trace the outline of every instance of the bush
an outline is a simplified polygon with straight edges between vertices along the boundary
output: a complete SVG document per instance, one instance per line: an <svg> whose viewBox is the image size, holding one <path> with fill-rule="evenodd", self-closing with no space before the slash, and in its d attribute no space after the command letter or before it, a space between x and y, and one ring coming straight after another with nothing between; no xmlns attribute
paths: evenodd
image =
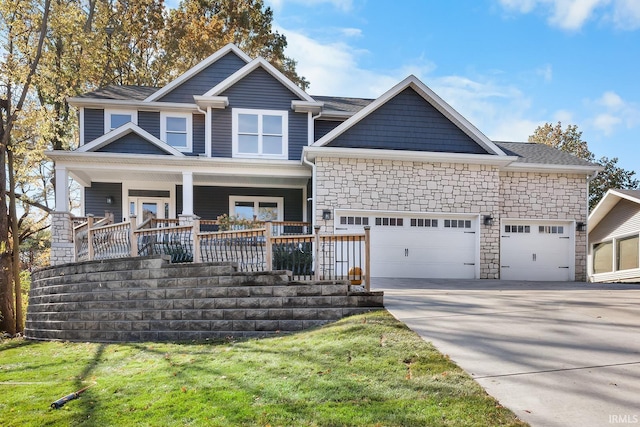
<svg viewBox="0 0 640 427"><path fill-rule="evenodd" d="M274 244L272 250L273 261L272 266L274 270L291 270L293 275L313 275L313 259L312 246L311 242L298 242L296 243L286 243Z"/></svg>

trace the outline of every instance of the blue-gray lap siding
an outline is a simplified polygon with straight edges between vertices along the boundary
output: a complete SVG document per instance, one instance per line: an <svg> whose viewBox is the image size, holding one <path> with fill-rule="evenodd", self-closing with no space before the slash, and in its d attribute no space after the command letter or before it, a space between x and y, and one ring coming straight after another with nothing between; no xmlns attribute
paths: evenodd
<svg viewBox="0 0 640 427"><path fill-rule="evenodd" d="M96 109L84 108L84 143L88 143L98 138L104 134L104 109Z"/></svg>
<svg viewBox="0 0 640 427"><path fill-rule="evenodd" d="M407 88L332 141L327 145L335 147L360 148L371 148L420 151L483 154L487 152L447 118L411 88Z"/></svg>
<svg viewBox="0 0 640 427"><path fill-rule="evenodd" d="M289 160L300 160L302 148L307 145L307 113L296 113L291 110L291 100L300 100L298 96L263 69L258 68L220 95L229 98L229 106L223 110L214 110L212 116L212 156L232 158L232 108L277 110L288 111L288 136L289 140L288 155Z"/></svg>
<svg viewBox="0 0 640 427"><path fill-rule="evenodd" d="M93 182L91 187L85 188L84 202L85 208L85 215L92 214L99 217L104 217L106 210L114 214L114 222L122 222L122 183L111 183ZM114 198L114 203L110 205L106 203L107 196Z"/></svg>
<svg viewBox="0 0 640 427"><path fill-rule="evenodd" d="M152 135L159 139L160 139L160 112L138 111L138 126Z"/></svg>
<svg viewBox="0 0 640 427"><path fill-rule="evenodd" d="M202 95L214 87L222 81L246 65L245 61L232 52L230 52L189 79L158 100L164 102L194 103L193 95Z"/></svg>
<svg viewBox="0 0 640 427"><path fill-rule="evenodd" d="M314 141L317 141L323 137L334 129L342 123L342 121L320 120L315 120L314 125Z"/></svg>
<svg viewBox="0 0 640 427"><path fill-rule="evenodd" d="M103 152L118 153L137 154L168 155L168 153L157 146L151 143L142 137L135 133L129 133L114 141L109 144L104 146L96 151Z"/></svg>
<svg viewBox="0 0 640 427"><path fill-rule="evenodd" d="M229 196L251 196L284 197L284 220L289 221L301 221L306 220L303 216L303 200L302 189L274 188L227 187L194 186L194 213L204 219L214 219L223 214L229 214ZM176 185L176 214L182 213L182 185Z"/></svg>

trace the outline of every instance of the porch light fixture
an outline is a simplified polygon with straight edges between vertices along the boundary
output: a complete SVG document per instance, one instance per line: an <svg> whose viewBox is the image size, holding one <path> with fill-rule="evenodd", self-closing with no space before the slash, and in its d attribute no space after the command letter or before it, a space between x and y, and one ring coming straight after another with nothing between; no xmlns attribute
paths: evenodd
<svg viewBox="0 0 640 427"><path fill-rule="evenodd" d="M576 231L585 231L586 227L586 223L584 222L577 222L576 225Z"/></svg>
<svg viewBox="0 0 640 427"><path fill-rule="evenodd" d="M484 217L483 215L483 224L486 226L493 226L494 222L494 221L493 217L489 215L485 215Z"/></svg>
<svg viewBox="0 0 640 427"><path fill-rule="evenodd" d="M332 218L331 214L331 210L327 209L324 209L322 212L322 219L325 220L331 220Z"/></svg>
<svg viewBox="0 0 640 427"><path fill-rule="evenodd" d="M115 204L114 203L114 197L112 196L106 196L106 204L109 205Z"/></svg>

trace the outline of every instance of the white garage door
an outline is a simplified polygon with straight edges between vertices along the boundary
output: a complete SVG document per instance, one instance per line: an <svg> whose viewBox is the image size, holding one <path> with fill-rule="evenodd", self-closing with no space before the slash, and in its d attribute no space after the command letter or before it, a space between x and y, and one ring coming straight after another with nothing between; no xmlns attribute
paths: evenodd
<svg viewBox="0 0 640 427"><path fill-rule="evenodd" d="M336 212L336 233L363 233L363 225L371 226L371 277L421 278L477 278L479 273L478 236L478 217L450 215L406 214L371 212L358 213L346 212Z"/></svg>
<svg viewBox="0 0 640 427"><path fill-rule="evenodd" d="M501 279L506 280L574 281L575 273L574 240L572 222L505 221L501 225L501 246L500 250L501 258Z"/></svg>

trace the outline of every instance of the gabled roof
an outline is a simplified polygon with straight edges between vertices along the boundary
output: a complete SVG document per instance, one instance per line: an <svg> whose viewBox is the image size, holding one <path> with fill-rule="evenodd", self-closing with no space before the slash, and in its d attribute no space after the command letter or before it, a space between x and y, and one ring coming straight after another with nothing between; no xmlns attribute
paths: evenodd
<svg viewBox="0 0 640 427"><path fill-rule="evenodd" d="M81 146L74 151L79 152L93 152L118 140L122 137L130 133L134 133L160 149L171 155L180 157L184 157L184 154L167 144L133 123L129 122L88 143Z"/></svg>
<svg viewBox="0 0 640 427"><path fill-rule="evenodd" d="M628 200L639 205L640 205L640 190L609 189L590 214L588 218L588 232L591 232L606 216L615 206L620 200Z"/></svg>
<svg viewBox="0 0 640 427"><path fill-rule="evenodd" d="M341 113L354 114L370 104L374 101L374 99L366 98L335 97L333 96L321 96L311 95L316 101L324 103L323 114Z"/></svg>
<svg viewBox="0 0 640 427"><path fill-rule="evenodd" d="M234 85L256 69L261 68L265 70L282 84L298 96L300 99L311 102L316 102L313 98L296 85L288 78L276 68L267 61L261 57L258 57L205 93L204 96L217 96Z"/></svg>
<svg viewBox="0 0 640 427"><path fill-rule="evenodd" d="M155 87L128 85L109 85L94 91L79 95L75 98L83 99L82 98L94 99L117 100L135 100L142 101L160 89Z"/></svg>
<svg viewBox="0 0 640 427"><path fill-rule="evenodd" d="M521 163L537 164L556 165L562 165L583 166L587 167L591 166L596 167L594 164L567 153L544 144L524 142L511 142L495 141L495 144L501 148L506 154L510 155L517 156L516 162Z"/></svg>
<svg viewBox="0 0 640 427"><path fill-rule="evenodd" d="M391 89L369 104L360 110L349 119L344 122L320 139L312 144L312 146L325 146L396 96L408 88L411 88L442 114L475 142L489 153L497 155L506 156L503 151L473 125L417 78L413 75L410 75Z"/></svg>
<svg viewBox="0 0 640 427"><path fill-rule="evenodd" d="M242 51L235 45L230 43L223 47L172 81L156 92L146 98L145 101L148 102L156 101L164 96L180 85L206 68L230 52L234 53L248 64L252 59Z"/></svg>

